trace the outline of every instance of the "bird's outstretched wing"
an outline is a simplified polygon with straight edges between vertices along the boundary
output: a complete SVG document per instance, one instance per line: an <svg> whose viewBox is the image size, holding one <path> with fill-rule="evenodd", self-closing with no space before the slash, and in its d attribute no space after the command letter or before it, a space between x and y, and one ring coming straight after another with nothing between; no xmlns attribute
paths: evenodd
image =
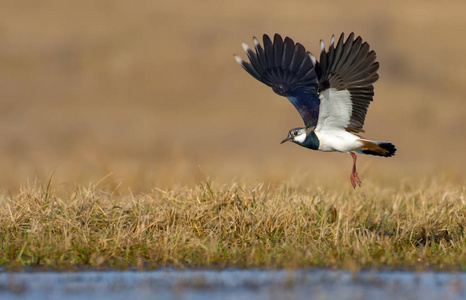
<svg viewBox="0 0 466 300"><path fill-rule="evenodd" d="M295 43L291 38L287 37L283 40L279 34L275 34L273 42L267 34L263 36L264 49L255 37L253 38L255 49L254 52L247 44L243 43L244 52L246 52L250 62L243 61L239 56L235 55L237 62L251 75L258 80L271 87L277 94L287 97L299 112L306 126L316 126L318 121L320 100L317 94L317 84L315 67L316 59L310 52L306 52L305 48L299 43Z"/></svg>
<svg viewBox="0 0 466 300"><path fill-rule="evenodd" d="M374 92L373 83L377 81L378 77L377 71L379 67L375 52L370 50L368 42L363 43L361 37L354 39L354 35L352 32L344 43L344 34L341 35L335 48L333 36L328 51L325 51L324 43L321 40L321 52L320 61L316 65L316 74L317 74L321 104L318 124L316 130L320 130L332 128L342 128L354 133L363 132L363 126L368 106L373 99Z"/></svg>

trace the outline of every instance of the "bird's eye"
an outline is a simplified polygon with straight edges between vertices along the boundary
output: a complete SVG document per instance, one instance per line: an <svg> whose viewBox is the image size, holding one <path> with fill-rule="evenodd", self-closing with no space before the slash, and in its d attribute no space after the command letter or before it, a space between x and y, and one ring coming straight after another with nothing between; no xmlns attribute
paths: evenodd
<svg viewBox="0 0 466 300"><path fill-rule="evenodd" d="M294 136L297 136L298 134L297 130L296 132L295 130L293 133Z"/></svg>

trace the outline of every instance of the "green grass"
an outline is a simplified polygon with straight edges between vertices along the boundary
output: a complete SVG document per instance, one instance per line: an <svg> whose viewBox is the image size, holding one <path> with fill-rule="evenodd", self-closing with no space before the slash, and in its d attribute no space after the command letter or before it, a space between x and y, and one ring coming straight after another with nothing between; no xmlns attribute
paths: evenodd
<svg viewBox="0 0 466 300"><path fill-rule="evenodd" d="M349 190L336 191L288 186L261 186L218 185L207 182L195 186L165 190L155 189L149 194L113 193L98 187L78 187L73 191L64 191L49 185L45 189L35 185L21 189L12 195L3 195L0 207L0 264L10 270L27 266L55 269L100 268L135 268L146 269L168 266L177 268L194 267L222 268L231 266L240 267L293 268L315 266L356 270L362 268L385 268L453 270L466 270L465 189L441 184L405 185L398 190L386 190L376 187L365 187L355 191Z"/></svg>

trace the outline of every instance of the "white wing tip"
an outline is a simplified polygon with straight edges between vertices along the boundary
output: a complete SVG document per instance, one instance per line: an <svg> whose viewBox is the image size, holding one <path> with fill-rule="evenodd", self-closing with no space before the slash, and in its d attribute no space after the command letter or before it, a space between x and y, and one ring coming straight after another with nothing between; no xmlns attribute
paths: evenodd
<svg viewBox="0 0 466 300"><path fill-rule="evenodd" d="M234 57L238 64L242 65L243 61L238 55L234 54Z"/></svg>
<svg viewBox="0 0 466 300"><path fill-rule="evenodd" d="M332 35L330 45L330 47L333 47L335 41L335 37L336 36Z"/></svg>
<svg viewBox="0 0 466 300"><path fill-rule="evenodd" d="M316 58L312 53L308 52L308 54L314 66L315 64L316 66Z"/></svg>
<svg viewBox="0 0 466 300"><path fill-rule="evenodd" d="M324 52L325 51L325 47L324 42L325 41L321 40L320 41L321 52Z"/></svg>
<svg viewBox="0 0 466 300"><path fill-rule="evenodd" d="M257 38L256 38L254 35L253 40L255 46L261 45L260 44Z"/></svg>
<svg viewBox="0 0 466 300"><path fill-rule="evenodd" d="M243 42L242 45L243 48L245 52L247 52L251 49L250 48L247 44Z"/></svg>

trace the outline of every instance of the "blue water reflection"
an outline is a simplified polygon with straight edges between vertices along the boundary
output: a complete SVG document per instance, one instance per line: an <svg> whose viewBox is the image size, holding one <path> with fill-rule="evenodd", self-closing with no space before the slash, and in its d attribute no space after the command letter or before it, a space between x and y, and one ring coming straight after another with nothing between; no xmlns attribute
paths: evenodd
<svg viewBox="0 0 466 300"><path fill-rule="evenodd" d="M303 269L290 271L254 269L244 270L231 269L223 270L170 270L140 271L96 271L74 272L44 272L0 273L0 300L19 299L97 299L101 300L110 299L190 299L194 300L215 299L229 300L238 299L378 299L384 300L403 299L466 299L466 273L462 273L386 271L362 271L355 274L339 270Z"/></svg>

